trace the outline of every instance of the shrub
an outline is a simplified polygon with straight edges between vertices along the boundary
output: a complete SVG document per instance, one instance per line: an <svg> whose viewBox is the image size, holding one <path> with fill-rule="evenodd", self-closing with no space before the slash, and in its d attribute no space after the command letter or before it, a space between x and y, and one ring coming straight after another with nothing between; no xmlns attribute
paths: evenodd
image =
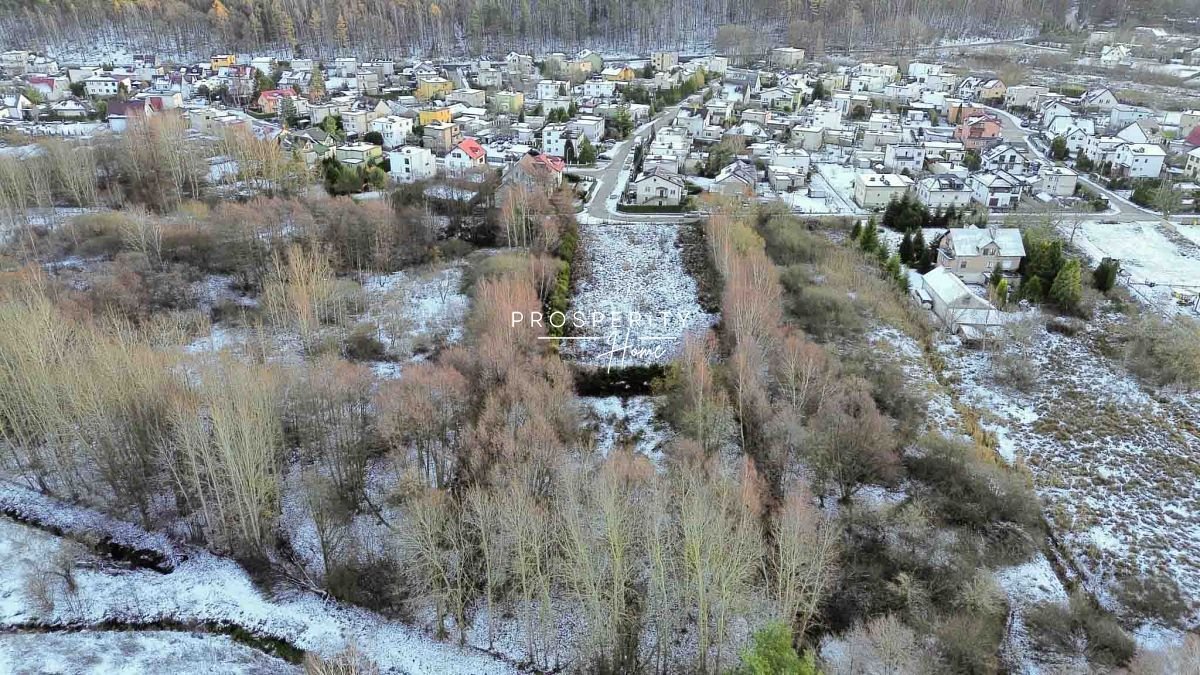
<svg viewBox="0 0 1200 675"><path fill-rule="evenodd" d="M1116 594L1119 602L1131 612L1141 617L1153 617L1175 626L1188 611L1188 606L1177 583L1170 577L1157 573L1150 573L1130 578L1124 581L1117 590Z"/></svg>
<svg viewBox="0 0 1200 675"><path fill-rule="evenodd" d="M342 348L343 356L348 359L359 361L377 361L386 359L386 351L384 346L378 338L378 328L372 323L361 323L354 326L346 338Z"/></svg>
<svg viewBox="0 0 1200 675"><path fill-rule="evenodd" d="M1129 341L1126 356L1128 367L1138 376L1158 386L1171 386L1191 390L1200 387L1200 322L1186 317L1176 317L1172 319L1146 317L1129 328L1126 334Z"/></svg>
<svg viewBox="0 0 1200 675"><path fill-rule="evenodd" d="M808 652L802 658L793 647L791 631L786 624L775 622L767 625L755 632L752 637L752 645L741 653L742 665L738 671L739 675L816 675L817 671L812 655Z"/></svg>
<svg viewBox="0 0 1200 675"><path fill-rule="evenodd" d="M1038 646L1047 650L1070 655L1084 653L1093 664L1110 667L1126 665L1133 658L1137 645L1121 628L1112 617L1081 592L1074 593L1066 605L1054 602L1041 603L1029 609L1025 618L1031 637Z"/></svg>
<svg viewBox="0 0 1200 675"><path fill-rule="evenodd" d="M939 435L929 435L921 442L925 451L920 457L910 457L907 462L911 476L926 485L929 502L948 522L981 531L994 547L1022 558L1037 545L1030 533L1040 532L1042 523L1038 498L1021 476L1000 464L980 458L971 447L962 442Z"/></svg>
<svg viewBox="0 0 1200 675"><path fill-rule="evenodd" d="M787 309L793 318L804 330L822 340L828 340L835 337L860 333L863 329L864 324L853 299L843 292L827 286L811 284L806 271L799 266L794 265L784 269L781 279L788 299Z"/></svg>

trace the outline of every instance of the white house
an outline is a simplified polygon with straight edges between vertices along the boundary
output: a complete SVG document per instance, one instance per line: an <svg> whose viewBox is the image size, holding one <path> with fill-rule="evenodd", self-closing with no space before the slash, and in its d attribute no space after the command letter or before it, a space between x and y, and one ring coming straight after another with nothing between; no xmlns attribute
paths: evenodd
<svg viewBox="0 0 1200 675"><path fill-rule="evenodd" d="M390 174L397 181L407 183L419 181L431 178L436 174L436 166L433 152L429 149L416 146L405 146L396 150L389 152Z"/></svg>
<svg viewBox="0 0 1200 675"><path fill-rule="evenodd" d="M570 156L577 156L581 135L578 131L568 128L567 124L557 123L545 125L542 130L542 151L548 155L566 159L568 155L568 145L570 145Z"/></svg>
<svg viewBox="0 0 1200 675"><path fill-rule="evenodd" d="M1052 196L1061 197L1074 195L1079 175L1074 170L1063 166L1047 165L1040 168L1038 174L1038 180L1035 187L1037 191L1046 193Z"/></svg>
<svg viewBox="0 0 1200 675"><path fill-rule="evenodd" d="M1111 67L1121 65L1132 65L1131 53L1129 47L1122 45L1108 45L1103 47L1099 60L1102 65Z"/></svg>
<svg viewBox="0 0 1200 675"><path fill-rule="evenodd" d="M943 174L924 178L916 183L916 192L918 200L927 207L931 209L953 207L959 208L967 205L971 202L972 193L963 180L951 174Z"/></svg>
<svg viewBox="0 0 1200 675"><path fill-rule="evenodd" d="M921 285L913 285L912 296L924 306L928 307L941 322L947 331L972 339L984 338L996 332L1004 323L1004 315L990 303L972 292L963 282L949 270L943 267L936 267L928 273L921 276Z"/></svg>
<svg viewBox="0 0 1200 675"><path fill-rule="evenodd" d="M570 83L566 81L562 81L543 79L538 82L537 87L537 98L541 100L569 94L571 88Z"/></svg>
<svg viewBox="0 0 1200 675"><path fill-rule="evenodd" d="M1006 143L1002 143L985 151L981 158L981 166L990 171L1005 171L1014 175L1024 175L1029 167L1029 162L1025 156L1014 147Z"/></svg>
<svg viewBox="0 0 1200 675"><path fill-rule="evenodd" d="M1013 208L1018 204L1022 184L1020 180L1004 171L983 171L970 175L967 179L967 184L970 189L974 200L992 209L1006 209Z"/></svg>
<svg viewBox="0 0 1200 675"><path fill-rule="evenodd" d="M1099 110L1108 111L1120 103L1110 89L1102 87L1085 91L1080 97L1080 107L1084 110Z"/></svg>
<svg viewBox="0 0 1200 675"><path fill-rule="evenodd" d="M664 170L655 168L645 172L634 181L634 186L636 203L640 205L654 205L658 206L677 205L681 203L686 193L686 186L683 180L677 174Z"/></svg>
<svg viewBox="0 0 1200 675"><path fill-rule="evenodd" d="M404 145L406 138L413 132L413 119L392 115L388 115L373 120L368 124L370 131L379 132L383 139L383 147L388 148L393 148Z"/></svg>
<svg viewBox="0 0 1200 675"><path fill-rule="evenodd" d="M1187 158L1184 173L1194 180L1200 178L1200 148L1194 148L1187 153Z"/></svg>
<svg viewBox="0 0 1200 675"><path fill-rule="evenodd" d="M580 86L581 94L585 97L612 98L615 94L617 82L599 79L590 79L583 82Z"/></svg>
<svg viewBox="0 0 1200 675"><path fill-rule="evenodd" d="M447 171L454 173L463 173L486 165L487 153L475 138L465 138L447 154L444 161Z"/></svg>
<svg viewBox="0 0 1200 675"><path fill-rule="evenodd" d="M900 174L875 174L859 174L855 176L854 185L854 201L864 208L878 208L886 206L893 199L899 199L911 188L914 183L913 179Z"/></svg>
<svg viewBox="0 0 1200 675"><path fill-rule="evenodd" d="M1119 167L1120 172L1124 175L1131 178L1157 178L1162 171L1166 157L1166 153L1161 146L1155 144L1141 143L1126 143L1117 147L1114 154L1113 163L1114 167Z"/></svg>
<svg viewBox="0 0 1200 675"><path fill-rule="evenodd" d="M757 170L753 164L739 159L724 167L713 180L713 186L716 191L729 196L753 196L758 179Z"/></svg>
<svg viewBox="0 0 1200 675"><path fill-rule="evenodd" d="M1111 162L1115 160L1115 154L1118 147L1126 142L1124 140L1109 136L1089 136L1085 143L1084 150L1088 158L1099 165L1107 162Z"/></svg>
<svg viewBox="0 0 1200 675"><path fill-rule="evenodd" d="M919 144L909 144L888 144L885 149L884 166L892 171L899 172L906 170L913 172L922 170L926 156L926 148Z"/></svg>
<svg viewBox="0 0 1200 675"><path fill-rule="evenodd" d="M938 251L937 264L951 271L962 280L969 283L984 283L994 272L1009 275L1016 273L1025 254L1020 228L1004 228L989 226L979 227L951 228L934 241Z"/></svg>
<svg viewBox="0 0 1200 675"><path fill-rule="evenodd" d="M577 132L582 136L585 136L594 144L598 143L603 137L605 128L605 122L603 118L597 116L587 115L582 115L567 122L567 129Z"/></svg>
<svg viewBox="0 0 1200 675"><path fill-rule="evenodd" d="M781 145L775 145L771 150L766 159L767 164L777 166L793 168L807 175L811 165L811 154L802 148L792 147Z"/></svg>
<svg viewBox="0 0 1200 675"><path fill-rule="evenodd" d="M108 75L95 75L84 80L85 91L88 96L102 98L112 97L118 95L123 84L127 91L132 81L128 77L122 78L115 77Z"/></svg>

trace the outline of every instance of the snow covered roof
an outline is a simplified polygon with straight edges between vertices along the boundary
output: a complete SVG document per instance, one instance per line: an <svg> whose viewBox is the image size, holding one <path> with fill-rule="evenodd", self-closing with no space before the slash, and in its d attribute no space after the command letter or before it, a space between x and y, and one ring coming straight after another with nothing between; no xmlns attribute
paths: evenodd
<svg viewBox="0 0 1200 675"><path fill-rule="evenodd" d="M1023 257L1025 253L1020 230L1016 228L986 228L969 227L965 228L952 228L947 231L946 236L950 241L956 255L981 255L984 248L990 244L995 244L999 250L999 255L1007 257Z"/></svg>
<svg viewBox="0 0 1200 675"><path fill-rule="evenodd" d="M966 310L991 310L995 309L990 303L976 295L950 269L939 266L922 276L924 288L931 296L941 300L948 307Z"/></svg>

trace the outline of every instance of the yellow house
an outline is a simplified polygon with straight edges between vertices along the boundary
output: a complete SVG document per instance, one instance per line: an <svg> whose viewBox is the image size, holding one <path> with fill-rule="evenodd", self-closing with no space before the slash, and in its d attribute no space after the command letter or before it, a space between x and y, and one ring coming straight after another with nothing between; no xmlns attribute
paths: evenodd
<svg viewBox="0 0 1200 675"><path fill-rule="evenodd" d="M226 67L230 67L236 65L236 56L231 54L223 54L219 55L214 55L210 61L210 69L214 71Z"/></svg>
<svg viewBox="0 0 1200 675"><path fill-rule="evenodd" d="M454 89L453 83L446 79L438 76L418 77L418 85L414 96L421 100L429 100L436 97L443 97Z"/></svg>
<svg viewBox="0 0 1200 675"><path fill-rule="evenodd" d="M424 126L434 122L442 122L447 123L451 122L451 113L449 108L445 107L436 107L418 110L418 121L419 125Z"/></svg>
<svg viewBox="0 0 1200 675"><path fill-rule="evenodd" d="M626 66L616 66L605 68L601 73L603 79L608 81L629 82L633 80L636 74L633 69Z"/></svg>
<svg viewBox="0 0 1200 675"><path fill-rule="evenodd" d="M506 112L514 114L518 114L524 106L524 94L520 92L504 90L496 93L494 99L496 112Z"/></svg>
<svg viewBox="0 0 1200 675"><path fill-rule="evenodd" d="M1003 99L1007 91L1007 87L1003 81L999 79L991 79L982 84L978 91L978 99L985 101L999 99Z"/></svg>

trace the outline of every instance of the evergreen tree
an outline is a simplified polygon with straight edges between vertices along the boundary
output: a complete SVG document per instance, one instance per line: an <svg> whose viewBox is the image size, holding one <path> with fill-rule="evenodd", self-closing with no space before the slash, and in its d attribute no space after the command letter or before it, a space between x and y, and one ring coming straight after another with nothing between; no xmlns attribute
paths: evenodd
<svg viewBox="0 0 1200 675"><path fill-rule="evenodd" d="M952 203L944 213L941 227L948 229L954 227L959 217L954 205Z"/></svg>
<svg viewBox="0 0 1200 675"><path fill-rule="evenodd" d="M791 631L787 625L781 622L773 622L756 631L752 638L752 644L741 653L742 666L736 671L737 675L819 675L812 654L806 653L802 658L793 648Z"/></svg>
<svg viewBox="0 0 1200 675"><path fill-rule="evenodd" d="M596 151L590 140L587 136L584 136L582 140L578 158L578 163L585 165L593 165L596 160Z"/></svg>
<svg viewBox="0 0 1200 675"><path fill-rule="evenodd" d="M851 240L856 241L858 240L861 234L862 230L862 226L860 222L856 220L853 225L850 235Z"/></svg>
<svg viewBox="0 0 1200 675"><path fill-rule="evenodd" d="M312 70L308 90L308 95L311 102L317 102L324 98L326 94L326 88L321 64L315 64Z"/></svg>
<svg viewBox="0 0 1200 675"><path fill-rule="evenodd" d="M1106 257L1101 262L1093 272L1093 283L1094 287L1104 293L1109 292L1115 285L1120 267L1119 261Z"/></svg>
<svg viewBox="0 0 1200 675"><path fill-rule="evenodd" d="M863 229L858 239L861 250L868 253L872 253L878 250L879 244L878 233L874 218L871 218Z"/></svg>
<svg viewBox="0 0 1200 675"><path fill-rule="evenodd" d="M1058 136L1051 142L1050 151L1051 158L1059 161L1064 160L1068 157L1069 153L1067 146L1065 137L1061 136Z"/></svg>
<svg viewBox="0 0 1200 675"><path fill-rule="evenodd" d="M888 258L885 265L885 269L889 276L898 283L902 281L903 277L903 272L899 255L893 255Z"/></svg>
<svg viewBox="0 0 1200 675"><path fill-rule="evenodd" d="M928 272L932 268L931 259L931 252L930 248L926 243L922 230L918 229L914 234L912 242L913 250L913 260L912 265L916 268L918 272L923 274Z"/></svg>
<svg viewBox="0 0 1200 675"><path fill-rule="evenodd" d="M1057 307L1064 311L1076 311L1082 296L1080 264L1078 260L1070 260L1062 265L1051 286L1048 297Z"/></svg>
<svg viewBox="0 0 1200 675"><path fill-rule="evenodd" d="M907 265L912 266L914 262L914 243L912 235L906 231L899 246L898 253L900 261Z"/></svg>
<svg viewBox="0 0 1200 675"><path fill-rule="evenodd" d="M898 225L898 221L901 211L901 207L900 200L895 199L891 199L885 208L881 222L883 227L895 230L899 229Z"/></svg>
<svg viewBox="0 0 1200 675"><path fill-rule="evenodd" d="M1009 284L1008 280L1004 278L1000 278L998 282L995 286L995 296L1002 307L1006 304L1009 292Z"/></svg>
<svg viewBox="0 0 1200 675"><path fill-rule="evenodd" d="M1043 298L1043 287L1040 276L1033 276L1023 282L1020 288L1020 297L1034 303L1040 303Z"/></svg>

